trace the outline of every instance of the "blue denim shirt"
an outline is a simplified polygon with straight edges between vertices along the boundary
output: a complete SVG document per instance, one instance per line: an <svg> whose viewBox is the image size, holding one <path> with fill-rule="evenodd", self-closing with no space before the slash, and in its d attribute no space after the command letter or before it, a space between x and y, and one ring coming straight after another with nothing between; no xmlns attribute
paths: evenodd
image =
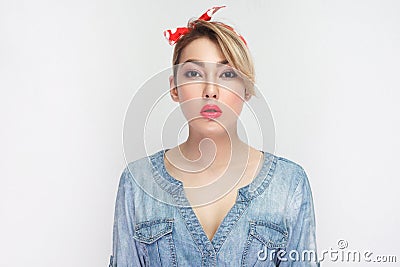
<svg viewBox="0 0 400 267"><path fill-rule="evenodd" d="M182 182L172 177L166 170L164 163L164 154L168 148L129 163L121 175L116 201L113 234L113 253L110 259L109 267L158 266L302 266L318 266L316 254L315 222L312 195L306 174L302 167L291 161L263 151L264 161L260 171L251 183L239 189L235 203L223 220L210 242L194 212L185 196Z"/></svg>

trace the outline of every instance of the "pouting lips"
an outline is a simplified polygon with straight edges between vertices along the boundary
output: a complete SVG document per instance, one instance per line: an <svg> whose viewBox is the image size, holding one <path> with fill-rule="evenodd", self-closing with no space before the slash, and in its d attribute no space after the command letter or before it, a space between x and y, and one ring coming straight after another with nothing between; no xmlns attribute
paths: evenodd
<svg viewBox="0 0 400 267"><path fill-rule="evenodd" d="M210 105L208 104L204 106L200 112L200 113L203 117L210 118L216 118L220 116L221 116L222 111L221 110L217 105Z"/></svg>
<svg viewBox="0 0 400 267"><path fill-rule="evenodd" d="M203 107L201 111L202 112L217 112L221 113L222 112L220 108L216 105L212 105L208 104L204 106Z"/></svg>

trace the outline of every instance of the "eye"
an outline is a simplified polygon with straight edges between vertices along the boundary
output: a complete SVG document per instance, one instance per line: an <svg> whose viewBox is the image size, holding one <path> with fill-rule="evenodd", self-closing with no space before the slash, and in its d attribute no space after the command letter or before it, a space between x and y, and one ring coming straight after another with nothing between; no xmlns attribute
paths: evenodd
<svg viewBox="0 0 400 267"><path fill-rule="evenodd" d="M185 73L185 75L187 78L192 78L201 77L200 73L196 71L192 70L188 71Z"/></svg>
<svg viewBox="0 0 400 267"><path fill-rule="evenodd" d="M224 78L233 78L237 77L236 71L235 73L233 70L231 70L224 72L221 76Z"/></svg>

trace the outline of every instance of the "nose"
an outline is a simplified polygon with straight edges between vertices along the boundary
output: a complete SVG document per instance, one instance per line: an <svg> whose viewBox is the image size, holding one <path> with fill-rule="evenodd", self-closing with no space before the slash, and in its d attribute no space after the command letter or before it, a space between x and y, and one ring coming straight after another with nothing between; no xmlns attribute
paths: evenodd
<svg viewBox="0 0 400 267"><path fill-rule="evenodd" d="M218 99L219 97L219 90L216 84L209 82L207 82L203 91L203 98L211 98Z"/></svg>

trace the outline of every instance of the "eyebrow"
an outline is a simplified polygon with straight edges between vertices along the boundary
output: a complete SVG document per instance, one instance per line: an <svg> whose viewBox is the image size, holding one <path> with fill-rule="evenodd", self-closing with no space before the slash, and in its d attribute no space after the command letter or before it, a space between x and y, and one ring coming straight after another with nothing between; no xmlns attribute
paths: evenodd
<svg viewBox="0 0 400 267"><path fill-rule="evenodd" d="M191 62L202 67L205 67L205 63L203 60L203 62L199 60L193 59L189 59L185 61L182 65L187 64L185 63ZM216 63L223 64L225 65L229 63L228 60L224 59L224 60L216 62ZM208 63L210 63L209 61Z"/></svg>

